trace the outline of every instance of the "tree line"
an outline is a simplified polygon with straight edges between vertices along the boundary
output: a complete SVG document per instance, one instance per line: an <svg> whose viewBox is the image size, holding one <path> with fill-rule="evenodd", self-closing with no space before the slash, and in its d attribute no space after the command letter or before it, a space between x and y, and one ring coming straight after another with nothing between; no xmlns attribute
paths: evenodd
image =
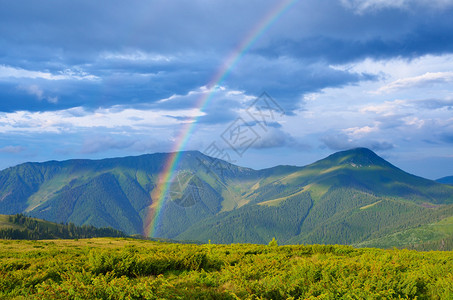
<svg viewBox="0 0 453 300"><path fill-rule="evenodd" d="M43 221L28 217L23 214L17 214L8 216L9 222L14 225L18 225L19 228L4 228L0 229L0 239L25 239L29 240L50 239L69 239L82 238L105 237L125 237L124 233L118 230L109 227L99 228L89 225L76 226L74 223L60 223L60 224Z"/></svg>

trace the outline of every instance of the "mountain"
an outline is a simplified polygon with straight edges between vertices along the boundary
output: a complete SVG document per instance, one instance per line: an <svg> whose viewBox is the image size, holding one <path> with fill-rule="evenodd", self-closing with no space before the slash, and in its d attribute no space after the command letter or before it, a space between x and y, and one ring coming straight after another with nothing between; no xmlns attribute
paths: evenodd
<svg viewBox="0 0 453 300"><path fill-rule="evenodd" d="M145 220L153 201L150 196L157 185L158 176L170 154L158 153L143 156L93 160L70 160L61 162L53 161L41 163L27 163L0 171L0 213L7 214L25 213L31 216L57 222L70 222L81 225L88 224L98 227L113 227L130 234L142 233ZM235 166L222 161L216 162L216 168L206 169L200 165L211 165L215 160L198 152L189 152L181 154L176 180L188 179L186 186L198 188L200 200L188 207L177 205L175 201L170 201L164 209L164 216L177 216L178 222L165 223L159 226L162 237L172 237L191 224L216 213L223 209L222 205L234 210L236 193L232 187L244 179L253 181L256 171ZM185 188L180 191L184 197L189 190ZM177 187L176 183L171 185Z"/></svg>
<svg viewBox="0 0 453 300"><path fill-rule="evenodd" d="M358 244L368 241L375 241L399 232L439 222L445 218L453 216L453 187L412 175L399 169L366 148L358 148L336 153L305 167L281 166L260 170L245 168L192 151L181 152L178 168L168 185L167 198L160 211L154 236L175 239L209 241L220 243L250 242L257 243L268 243L274 236L282 243L323 243ZM31 216L57 222L71 222L79 225L88 224L100 227L110 226L130 234L143 233L149 210L156 206L155 192L160 172L164 167L169 154L158 153L133 157L115 158L99 160L70 160L61 162L27 163L0 171L0 213L8 214L25 213ZM431 240L422 238L406 244L434 242L440 236L434 236Z"/></svg>
<svg viewBox="0 0 453 300"><path fill-rule="evenodd" d="M453 189L435 182L406 173L384 160L368 149L359 148L336 153L324 159L271 181L266 178L259 182L258 187L243 197L250 200L247 205L232 212L221 214L198 223L181 234L179 238L189 239L197 236L203 240L209 239L225 243L236 242L244 240L264 243L274 236L278 237L283 243L332 243L351 244L378 237L423 224L435 222L447 216L453 215Z"/></svg>
<svg viewBox="0 0 453 300"><path fill-rule="evenodd" d="M453 176L448 176L446 177L440 178L436 180L436 181L440 183L453 185Z"/></svg>

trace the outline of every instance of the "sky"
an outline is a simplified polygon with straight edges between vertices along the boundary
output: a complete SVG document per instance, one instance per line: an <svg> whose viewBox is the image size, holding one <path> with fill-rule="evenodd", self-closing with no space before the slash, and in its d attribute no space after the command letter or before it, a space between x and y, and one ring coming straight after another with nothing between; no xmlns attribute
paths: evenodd
<svg viewBox="0 0 453 300"><path fill-rule="evenodd" d="M0 169L29 161L65 160L75 158L95 159L179 150L197 150L242 166L258 169L281 165L306 165L337 151L358 147L368 147L395 165L411 173L432 179L453 175L453 0L288 0L210 1L204 0L100 1L18 1L0 0ZM193 129L181 138L181 132L190 123Z"/></svg>

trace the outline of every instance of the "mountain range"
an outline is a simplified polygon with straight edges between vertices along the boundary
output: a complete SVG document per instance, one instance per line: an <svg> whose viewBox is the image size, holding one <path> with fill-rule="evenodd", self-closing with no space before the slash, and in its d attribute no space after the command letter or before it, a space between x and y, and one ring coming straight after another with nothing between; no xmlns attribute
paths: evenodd
<svg viewBox="0 0 453 300"><path fill-rule="evenodd" d="M168 188L153 235L157 237L184 240L211 241L215 243L267 243L274 237L282 244L313 243L346 244L383 247L429 245L449 242L453 233L453 186L411 175L396 167L364 147L335 153L305 167L281 166L260 170L241 167L203 154L197 151L181 152L177 170L166 184ZM157 153L132 157L86 160L51 161L42 163L26 163L0 171L0 214L25 214L50 221L115 228L130 234L143 234L147 217L157 201L154 196L159 176L170 154Z"/></svg>

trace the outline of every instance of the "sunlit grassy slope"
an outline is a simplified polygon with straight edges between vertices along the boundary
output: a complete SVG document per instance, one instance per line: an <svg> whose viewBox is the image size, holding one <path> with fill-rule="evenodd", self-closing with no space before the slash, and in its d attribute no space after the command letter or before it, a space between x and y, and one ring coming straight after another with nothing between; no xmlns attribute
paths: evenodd
<svg viewBox="0 0 453 300"><path fill-rule="evenodd" d="M22 226L13 223L9 220L9 216L7 215L0 215L0 229L4 229L8 228L13 229L22 229Z"/></svg>

